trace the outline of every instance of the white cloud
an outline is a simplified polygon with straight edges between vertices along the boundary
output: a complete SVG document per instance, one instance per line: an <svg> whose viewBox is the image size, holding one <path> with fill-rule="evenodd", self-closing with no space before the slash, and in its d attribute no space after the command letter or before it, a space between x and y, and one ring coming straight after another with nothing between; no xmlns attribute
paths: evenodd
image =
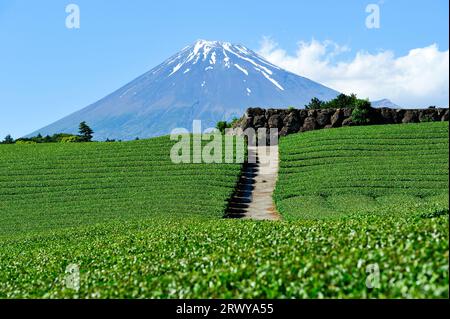
<svg viewBox="0 0 450 319"><path fill-rule="evenodd" d="M270 38L264 38L258 53L273 63L294 73L301 75L345 93L355 93L360 97L375 100L387 98L404 107L420 107L432 105L448 106L449 92L449 50L441 52L436 44L421 48L411 49L407 55L396 57L392 51L383 51L374 54L362 51L358 52L348 61L338 61L341 53L351 51L348 47L337 44L331 41L325 41L321 42L313 39L309 42L299 42L295 54L289 54Z"/></svg>

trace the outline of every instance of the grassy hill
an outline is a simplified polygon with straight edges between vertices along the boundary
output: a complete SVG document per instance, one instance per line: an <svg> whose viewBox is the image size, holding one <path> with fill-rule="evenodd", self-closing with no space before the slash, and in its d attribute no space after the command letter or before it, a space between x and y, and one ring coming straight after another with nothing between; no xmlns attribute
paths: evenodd
<svg viewBox="0 0 450 319"><path fill-rule="evenodd" d="M449 156L448 122L436 122L419 124L351 127L292 135L281 140L280 147L281 164L275 199L280 211L285 217L295 219L316 219L340 217L354 213L413 213L414 209L423 214L425 206L430 210L443 211L448 210L448 176Z"/></svg>
<svg viewBox="0 0 450 319"><path fill-rule="evenodd" d="M169 156L171 148L175 144L167 137L123 143L85 143L17 145L5 145L0 148L0 235L13 234L28 231L52 229L98 223L116 219L125 220L156 216L202 215L202 217L221 218L226 206L226 202L233 190L240 173L240 164L173 164Z"/></svg>
<svg viewBox="0 0 450 319"><path fill-rule="evenodd" d="M165 138L123 143L101 143L66 145L30 145L0 146L0 193L0 298L34 297L129 298L145 297L158 298L292 298L343 297L347 298L422 297L448 297L448 201L448 188L441 182L448 177L448 123L425 123L417 125L379 126L325 130L289 136L280 141L281 167L275 198L284 220L279 222L260 222L222 219L226 203L237 180L240 164L189 164L177 165L170 163L169 152L172 142ZM66 287L66 266L76 263L80 270L80 291ZM368 267L378 265L381 275L379 288L367 289Z"/></svg>

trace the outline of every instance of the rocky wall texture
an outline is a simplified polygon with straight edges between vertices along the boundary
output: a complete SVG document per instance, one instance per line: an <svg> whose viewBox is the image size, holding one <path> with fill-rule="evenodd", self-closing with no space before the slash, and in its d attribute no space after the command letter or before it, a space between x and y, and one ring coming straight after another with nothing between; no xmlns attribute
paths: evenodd
<svg viewBox="0 0 450 319"><path fill-rule="evenodd" d="M303 109L273 109L249 108L241 119L235 124L235 128L240 128L243 130L250 128L257 130L260 128L277 128L280 136L284 136L289 134L327 128L332 128L358 125L352 122L352 109L348 108L336 109L305 110ZM369 123L364 125L396 124L407 123L414 123L436 121L448 121L449 117L449 109L441 108L415 109L401 109L377 108L370 111L368 117Z"/></svg>

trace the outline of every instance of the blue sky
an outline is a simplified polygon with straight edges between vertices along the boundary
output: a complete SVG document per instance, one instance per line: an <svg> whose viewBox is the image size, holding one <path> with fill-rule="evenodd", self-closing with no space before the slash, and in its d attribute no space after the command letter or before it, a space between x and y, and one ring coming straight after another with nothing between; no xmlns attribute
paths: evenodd
<svg viewBox="0 0 450 319"><path fill-rule="evenodd" d="M400 57L408 55L410 50L436 44L440 53L448 50L448 0L416 1L396 0L372 1L349 0L283 1L201 1L95 0L74 0L70 1L52 0L40 1L18 0L0 0L0 137L10 134L16 137L29 133L100 99L161 62L182 48L198 39L219 40L241 43L254 50L260 50L263 37L268 37L282 49L286 57L295 57L299 41L330 41L349 48L339 55L339 62L350 63L358 52L366 52L374 55L387 50ZM81 27L78 31L65 28L65 6L70 3L79 5L81 12ZM380 5L381 28L368 30L365 25L366 14L365 9L368 3L376 3ZM341 86L342 80L324 79ZM315 80L323 79L318 73Z"/></svg>

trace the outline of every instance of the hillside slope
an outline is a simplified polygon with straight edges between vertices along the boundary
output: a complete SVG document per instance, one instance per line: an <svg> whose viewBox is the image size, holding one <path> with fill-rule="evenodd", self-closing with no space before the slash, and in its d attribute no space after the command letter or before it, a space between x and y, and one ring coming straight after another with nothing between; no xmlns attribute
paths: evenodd
<svg viewBox="0 0 450 319"><path fill-rule="evenodd" d="M224 206L236 183L241 165L220 164L204 165L174 165L169 162L168 151L172 144L167 138L121 143L64 144L44 145L0 145L0 196L0 298L351 298L448 298L448 251L449 247L448 188L442 182L448 175L448 123L425 123L416 125L384 126L324 130L289 136L281 140L281 171L277 191L277 204L285 219L277 222L262 222L222 219ZM67 285L68 265L76 265L80 271L79 291ZM377 289L367 288L368 270L375 266L382 272Z"/></svg>
<svg viewBox="0 0 450 319"><path fill-rule="evenodd" d="M428 202L433 206L436 201L448 212L448 167L449 163L448 150L449 146L447 122L358 127L324 130L292 135L281 139L280 144L281 161L280 174L275 194L278 210L288 218L315 219L339 217L357 212L380 212L391 213L412 210Z"/></svg>
<svg viewBox="0 0 450 319"><path fill-rule="evenodd" d="M170 151L175 142L166 137L154 139L119 143L42 144L30 145L1 145L0 151L0 236L7 234L72 227L118 220L129 220L163 215L168 216L199 215L210 218L222 218L228 199L233 190L240 173L241 164L173 164L170 158Z"/></svg>
<svg viewBox="0 0 450 319"><path fill-rule="evenodd" d="M303 108L314 96L326 101L334 98L338 92L308 79L284 70L270 63L251 50L241 45L224 42L199 40L171 57L161 64L104 98L56 122L29 135L63 133L76 133L80 122L85 120L95 131L94 138L98 140L111 139L129 140L137 137L144 138L168 134L175 128L184 128L192 130L192 120L202 120L203 129L214 127L219 120L230 120L234 117L240 117L248 107L254 106L269 107L283 107L292 106Z"/></svg>

